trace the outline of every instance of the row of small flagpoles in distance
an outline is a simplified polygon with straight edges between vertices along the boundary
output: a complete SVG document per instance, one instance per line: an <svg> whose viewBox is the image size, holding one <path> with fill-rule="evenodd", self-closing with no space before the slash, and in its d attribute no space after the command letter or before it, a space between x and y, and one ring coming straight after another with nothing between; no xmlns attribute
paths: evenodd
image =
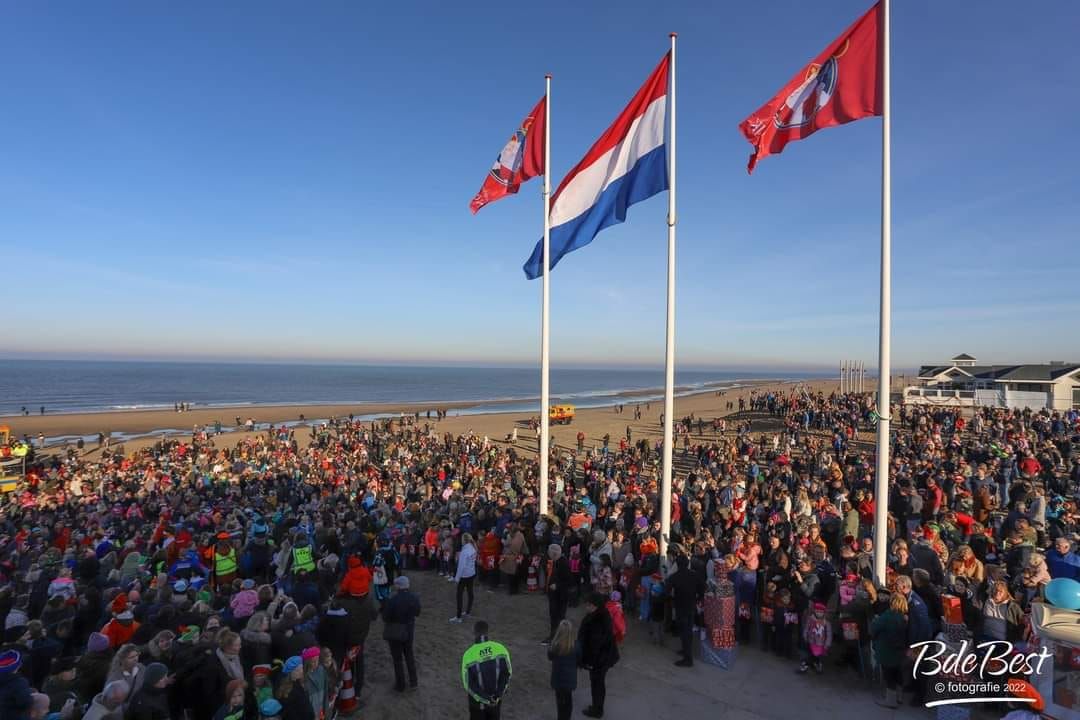
<svg viewBox="0 0 1080 720"><path fill-rule="evenodd" d="M621 114L551 194L550 161L551 76L545 78L545 95L505 145L469 206L474 214L488 203L517 192L522 183L538 175L543 175L543 235L523 269L529 279L541 278L541 376L539 466L541 513L548 512L549 402L549 273L566 253L586 246L604 228L624 221L627 207L668 189L667 306L662 480L660 489L661 553L665 553L670 529L674 395L674 319L676 199L675 66L676 34L670 34L670 50ZM754 148L747 169L751 173L762 158L782 152L787 143L805 138L818 130L873 116L882 116L881 240L878 403L874 574L879 582L885 581L886 516L888 495L891 302L891 243L889 21L889 0L880 0L738 127ZM668 146L664 142L665 123L668 129Z"/></svg>
<svg viewBox="0 0 1080 720"><path fill-rule="evenodd" d="M853 393L858 394L865 392L866 369L864 361L843 360L840 364L840 394L847 394Z"/></svg>

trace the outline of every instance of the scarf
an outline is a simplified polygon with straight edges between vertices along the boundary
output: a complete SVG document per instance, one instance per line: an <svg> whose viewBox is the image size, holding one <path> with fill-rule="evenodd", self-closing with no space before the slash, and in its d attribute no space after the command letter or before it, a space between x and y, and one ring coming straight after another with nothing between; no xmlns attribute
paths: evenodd
<svg viewBox="0 0 1080 720"><path fill-rule="evenodd" d="M232 656L226 655L219 647L215 652L230 678L237 680L244 680L244 675L243 668L239 656Z"/></svg>

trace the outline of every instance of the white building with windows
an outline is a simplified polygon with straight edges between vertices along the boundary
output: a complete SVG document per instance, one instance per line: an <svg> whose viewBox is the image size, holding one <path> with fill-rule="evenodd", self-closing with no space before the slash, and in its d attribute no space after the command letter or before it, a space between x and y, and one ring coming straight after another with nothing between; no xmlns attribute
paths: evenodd
<svg viewBox="0 0 1080 720"><path fill-rule="evenodd" d="M1037 364L981 365L972 355L962 354L952 358L947 364L922 366L918 375L919 385L905 388L903 401L915 404L930 404L969 407L982 406L1062 410L1080 409L1080 363L1053 362Z"/></svg>

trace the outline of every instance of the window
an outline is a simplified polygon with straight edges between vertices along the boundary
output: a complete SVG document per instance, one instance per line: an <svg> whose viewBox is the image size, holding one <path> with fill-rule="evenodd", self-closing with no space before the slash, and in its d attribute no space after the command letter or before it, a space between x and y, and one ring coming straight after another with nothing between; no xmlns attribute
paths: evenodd
<svg viewBox="0 0 1080 720"><path fill-rule="evenodd" d="M1080 387L1073 388L1073 409L1080 409Z"/></svg>

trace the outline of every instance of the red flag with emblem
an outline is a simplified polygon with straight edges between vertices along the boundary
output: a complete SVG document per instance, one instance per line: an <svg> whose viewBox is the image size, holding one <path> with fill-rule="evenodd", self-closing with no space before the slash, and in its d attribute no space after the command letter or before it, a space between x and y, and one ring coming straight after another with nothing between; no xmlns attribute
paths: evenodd
<svg viewBox="0 0 1080 720"><path fill-rule="evenodd" d="M541 99L509 139L492 166L480 190L470 203L470 209L474 214L483 206L508 195L517 193L521 184L533 177L544 174L544 149L546 97Z"/></svg>
<svg viewBox="0 0 1080 720"><path fill-rule="evenodd" d="M880 52L881 6L879 1L809 64L804 67L768 102L740 124L740 130L755 149L749 160L748 171L752 173L758 161L766 156L780 153L787 143L805 138L820 129L882 114L881 56Z"/></svg>

